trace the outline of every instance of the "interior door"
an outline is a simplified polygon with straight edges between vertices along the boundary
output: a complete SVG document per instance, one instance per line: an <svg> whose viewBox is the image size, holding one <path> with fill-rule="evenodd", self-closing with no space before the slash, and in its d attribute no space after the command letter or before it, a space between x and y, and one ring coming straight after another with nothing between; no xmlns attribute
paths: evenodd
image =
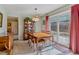
<svg viewBox="0 0 79 59"><path fill-rule="evenodd" d="M8 22L7 20L8 25L7 28L7 32L12 32L13 34L14 39L18 39L18 17L8 17Z"/></svg>

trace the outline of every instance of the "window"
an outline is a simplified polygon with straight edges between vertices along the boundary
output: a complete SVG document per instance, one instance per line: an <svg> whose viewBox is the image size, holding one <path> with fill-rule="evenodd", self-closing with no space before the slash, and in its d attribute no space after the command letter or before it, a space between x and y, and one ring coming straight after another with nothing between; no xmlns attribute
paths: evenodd
<svg viewBox="0 0 79 59"><path fill-rule="evenodd" d="M70 19L69 15L70 17L69 13L65 13L67 14L64 14L52 17L50 23L51 21L51 31L53 31L54 41L55 41L68 47L69 47L69 43L70 39L69 41L70 34L69 36L69 29Z"/></svg>
<svg viewBox="0 0 79 59"><path fill-rule="evenodd" d="M59 43L60 43L68 47L69 47L69 35L70 37L69 32L69 20L64 20L66 21L60 21L59 24Z"/></svg>
<svg viewBox="0 0 79 59"><path fill-rule="evenodd" d="M51 25L51 30L53 31L57 31L57 22L52 22Z"/></svg>
<svg viewBox="0 0 79 59"><path fill-rule="evenodd" d="M53 32L53 36L55 40L53 41L57 41L57 22L51 22L51 31Z"/></svg>
<svg viewBox="0 0 79 59"><path fill-rule="evenodd" d="M59 31L62 32L69 32L68 28L69 30L69 20L64 20L66 21L60 21L59 24Z"/></svg>

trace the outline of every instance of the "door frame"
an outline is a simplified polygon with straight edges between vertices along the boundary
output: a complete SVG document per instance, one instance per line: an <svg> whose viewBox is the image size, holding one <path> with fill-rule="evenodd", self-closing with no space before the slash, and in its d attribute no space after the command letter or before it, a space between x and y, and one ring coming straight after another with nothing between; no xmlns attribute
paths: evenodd
<svg viewBox="0 0 79 59"><path fill-rule="evenodd" d="M17 33L12 35L17 35L18 37L19 31L18 26L19 28L18 22L19 24L18 17L10 16L8 16L7 19L7 34L8 32L8 22L11 21L9 22L16 21L17 21ZM12 29L11 27L11 31L12 33ZM11 26L12 28L12 25ZM17 39L18 39L18 38L17 37Z"/></svg>

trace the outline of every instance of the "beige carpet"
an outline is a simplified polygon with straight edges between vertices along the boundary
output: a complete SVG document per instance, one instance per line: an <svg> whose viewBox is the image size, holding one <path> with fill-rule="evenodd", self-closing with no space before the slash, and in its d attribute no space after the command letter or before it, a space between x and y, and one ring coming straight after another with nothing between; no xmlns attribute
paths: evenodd
<svg viewBox="0 0 79 59"><path fill-rule="evenodd" d="M21 41L15 40L17 41L14 41L13 54L14 55L37 55L37 52L34 52L32 48L30 47L29 46L27 42L28 41ZM53 45L52 46L48 46L48 47L43 49L41 53L38 54L45 55L72 55L73 53L67 48L60 46L57 44L53 43ZM4 52L0 52L0 55L6 55L6 53Z"/></svg>
<svg viewBox="0 0 79 59"><path fill-rule="evenodd" d="M16 55L20 55L18 54L22 55L27 54L25 55L32 53L34 53L32 49L31 48L30 46L29 48L29 44L28 46L27 41L15 41L14 43L13 54Z"/></svg>
<svg viewBox="0 0 79 59"><path fill-rule="evenodd" d="M33 51L34 50L30 47L29 46L27 42L28 41L15 41L14 44L13 54L16 55L36 55L37 53ZM60 55L58 54L63 55L70 55L74 54L70 51L68 51L70 50L64 47L60 46L59 46L56 44L54 44L53 47L51 46L48 47L43 49L42 51L44 51L39 54L44 55ZM59 49L62 48L61 50Z"/></svg>

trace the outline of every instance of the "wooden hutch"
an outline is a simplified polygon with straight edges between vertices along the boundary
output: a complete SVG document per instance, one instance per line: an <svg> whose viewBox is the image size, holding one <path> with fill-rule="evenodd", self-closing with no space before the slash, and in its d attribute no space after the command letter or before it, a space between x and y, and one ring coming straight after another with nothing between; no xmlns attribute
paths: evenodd
<svg viewBox="0 0 79 59"><path fill-rule="evenodd" d="M22 39L27 40L28 40L27 35L28 32L34 32L34 22L28 17L27 16L24 20L24 38Z"/></svg>

